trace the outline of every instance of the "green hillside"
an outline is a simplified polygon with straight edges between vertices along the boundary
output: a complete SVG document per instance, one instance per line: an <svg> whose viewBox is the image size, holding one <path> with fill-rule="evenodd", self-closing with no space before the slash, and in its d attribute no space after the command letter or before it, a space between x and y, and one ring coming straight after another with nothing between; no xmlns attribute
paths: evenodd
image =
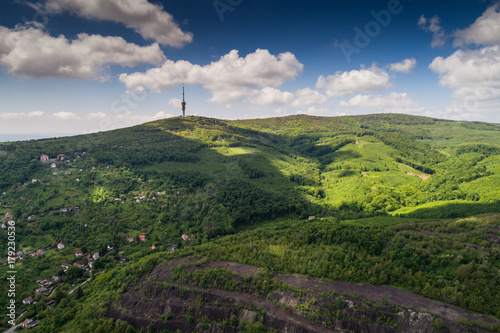
<svg viewBox="0 0 500 333"><path fill-rule="evenodd" d="M448 121L414 116L390 114L327 118L304 116L233 121L196 117L166 119L124 129L79 136L0 144L0 214L12 213L16 224L16 248L26 254L18 268L18 309L27 309L27 316L40 319L39 332L45 329L75 331L82 323L100 326L106 319L105 306L107 297L120 297L98 289L100 278L115 281L120 257L127 256L127 267L146 261L152 250L172 256L166 248L176 243L175 256L198 255L202 257L235 261L284 272L311 276L398 286L418 294L482 313L500 317L500 305L494 296L500 294L499 214L500 206L500 124ZM55 292L58 305L47 309L42 302L28 309L20 301L34 294L37 279L64 276ZM91 254L99 252L101 257L90 272L73 268L71 274L61 272L60 263L87 262L74 256L76 250ZM100 312L90 315L67 310L68 303L86 309L94 297L100 300ZM81 300L67 294L73 286L91 277ZM51 312L66 312L64 322L49 318ZM26 255L39 249L49 249L45 256L33 257ZM0 245L7 243L7 230L0 230ZM36 294L38 300L50 300L55 296ZM1 260L7 257L7 244L0 250ZM54 161L40 162L41 154L47 154ZM153 267L145 264L135 275L146 272ZM114 292L129 286L118 282ZM2 308L9 300L3 294L0 300ZM66 249L56 250L57 243L64 243ZM155 255L155 264L161 262L162 255ZM3 279L8 266L0 267ZM146 241L141 243L138 236L144 233ZM106 331L121 331L112 325ZM7 318L2 318L2 326L7 327Z"/></svg>

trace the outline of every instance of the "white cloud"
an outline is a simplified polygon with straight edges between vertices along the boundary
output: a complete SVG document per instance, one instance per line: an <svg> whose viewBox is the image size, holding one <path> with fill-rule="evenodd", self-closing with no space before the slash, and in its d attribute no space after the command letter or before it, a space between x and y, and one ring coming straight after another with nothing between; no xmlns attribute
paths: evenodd
<svg viewBox="0 0 500 333"><path fill-rule="evenodd" d="M75 40L70 41L63 36L53 37L41 30L31 27L21 26L11 29L0 26L0 63L9 73L23 77L41 78L46 77L56 77L82 79L107 79L103 73L108 65L115 64L132 67L142 63L148 63L155 64L160 63L166 58L157 43L143 47L134 44L128 43L121 37L105 37L98 35L79 34Z"/></svg>
<svg viewBox="0 0 500 333"><path fill-rule="evenodd" d="M440 18L437 16L431 17L433 18L428 19L422 14L418 22L418 25L422 30L433 33L433 39L431 43L431 47L437 47L442 46L445 44L447 37L443 29L440 25Z"/></svg>
<svg viewBox="0 0 500 333"><path fill-rule="evenodd" d="M171 14L164 11L162 5L150 3L146 0L47 0L44 5L32 4L35 9L52 13L59 13L65 11L70 12L82 17L90 19L107 20L122 23L129 28L132 28L144 38L154 40L161 44L175 46L181 46L192 41L193 37L191 33L183 32L175 21Z"/></svg>
<svg viewBox="0 0 500 333"><path fill-rule="evenodd" d="M297 98L289 105L295 107L301 107L316 104L323 104L327 102L327 97L319 92L315 90L308 88L298 90L294 93Z"/></svg>
<svg viewBox="0 0 500 333"><path fill-rule="evenodd" d="M410 73L411 71L415 66L417 62L415 58L410 58L397 63L393 63L389 65L391 71L395 71L405 73Z"/></svg>
<svg viewBox="0 0 500 333"><path fill-rule="evenodd" d="M161 119L166 118L173 117L173 115L169 113L165 113L164 111L159 111L161 112L158 112L151 118L156 119Z"/></svg>
<svg viewBox="0 0 500 333"><path fill-rule="evenodd" d="M28 114L28 117L40 117L44 115L44 113L45 112L41 111L36 110L38 111L33 111Z"/></svg>
<svg viewBox="0 0 500 333"><path fill-rule="evenodd" d="M454 34L456 38L454 41L454 46L461 46L465 44L488 45L492 45L500 43L500 3L496 3L485 11L472 25L465 29L461 30L457 30Z"/></svg>
<svg viewBox="0 0 500 333"><path fill-rule="evenodd" d="M286 80L293 80L298 74L302 72L303 66L291 52L282 53L277 56L270 54L268 50L257 49L254 53L248 54L245 58L240 57L237 50L233 50L218 60L206 66L195 65L183 60L175 62L168 59L161 67L151 69L143 73L138 72L131 74L121 74L120 79L127 88L140 91L146 88L157 92L170 89L181 84L201 84L212 93L211 102L225 103L240 102L244 100L259 88L280 86Z"/></svg>
<svg viewBox="0 0 500 333"><path fill-rule="evenodd" d="M266 105L286 105L292 102L294 98L293 94L289 92L283 92L278 89L270 87L266 87L258 91L255 92L256 96L250 98L250 102L255 104Z"/></svg>
<svg viewBox="0 0 500 333"><path fill-rule="evenodd" d="M42 111L33 111L27 114L23 112L19 113L0 113L0 118L9 119L30 118L36 117L40 117L44 115L44 112Z"/></svg>
<svg viewBox="0 0 500 333"><path fill-rule="evenodd" d="M7 113L3 112L5 113L0 113L0 118L9 119L14 119L18 118L25 117L25 114L23 113Z"/></svg>
<svg viewBox="0 0 500 333"><path fill-rule="evenodd" d="M393 92L387 95L357 95L347 101L341 101L340 105L344 107L356 107L376 109L382 112L409 113L421 113L426 109L418 102L413 100L408 94Z"/></svg>
<svg viewBox="0 0 500 333"><path fill-rule="evenodd" d="M481 117L481 119L488 119L487 115L496 116L498 121L500 119L497 114L500 107L500 45L481 48L477 50L458 50L447 58L439 57L435 58L429 66L430 69L439 74L440 78L439 83L443 86L453 89L451 104L444 111L445 113L452 115L455 119L467 117L474 115Z"/></svg>
<svg viewBox="0 0 500 333"><path fill-rule="evenodd" d="M440 75L440 85L455 88L478 86L500 86L500 46L496 46L487 47L477 50L458 50L450 56L446 58L440 57L435 58L429 66L429 68Z"/></svg>
<svg viewBox="0 0 500 333"><path fill-rule="evenodd" d="M182 100L178 98L171 98L168 102L169 105L176 108L179 108L181 105Z"/></svg>
<svg viewBox="0 0 500 333"><path fill-rule="evenodd" d="M52 115L52 119L53 118L61 120L75 120L80 119L77 115L71 112L63 111L59 112Z"/></svg>
<svg viewBox="0 0 500 333"><path fill-rule="evenodd" d="M102 112L99 112L95 113L91 113L87 115L87 118L90 119L102 119L107 117L107 114L106 114Z"/></svg>
<svg viewBox="0 0 500 333"><path fill-rule="evenodd" d="M324 114L328 112L328 109L315 106L313 106L304 111L300 110L296 111L296 114L301 114L316 115L320 115Z"/></svg>
<svg viewBox="0 0 500 333"><path fill-rule="evenodd" d="M324 76L320 76L316 84L316 89L323 89L329 97L341 97L354 94L361 91L374 92L383 90L391 87L388 73L375 65L371 65L373 66L367 69L353 70L349 72L338 72L334 75L331 75L326 78Z"/></svg>

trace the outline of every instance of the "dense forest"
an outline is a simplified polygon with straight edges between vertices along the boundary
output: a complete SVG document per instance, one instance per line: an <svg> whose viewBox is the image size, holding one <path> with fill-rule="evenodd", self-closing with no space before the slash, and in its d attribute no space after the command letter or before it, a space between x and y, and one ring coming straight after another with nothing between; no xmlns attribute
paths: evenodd
<svg viewBox="0 0 500 333"><path fill-rule="evenodd" d="M480 123L446 121L422 117L392 114L328 118L301 116L268 119L229 121L198 117L164 119L134 127L89 135L18 142L0 143L0 216L5 218L2 225L15 221L16 251L22 251L22 259L16 257L16 314L39 321L38 331L80 331L84 324L104 332L134 332L130 323L107 323L107 309L110 299L118 300L128 287L165 258L194 255L211 260L224 260L253 265L286 274L296 273L314 277L397 286L417 294L481 313L500 318L500 237L500 125ZM7 229L0 229L0 259L7 263ZM41 285L36 281L49 279L53 276L61 277L45 292L34 292ZM0 268L3 286L7 286L8 264ZM24 306L22 300L31 296L38 303ZM0 296L0 306L5 308L9 300L6 294ZM1 319L2 328L9 326L5 317ZM41 155L48 155L49 161L41 162ZM31 256L42 248L45 254ZM76 251L83 251L84 257L75 256ZM105 280L113 287L102 287ZM46 306L53 299L56 305Z"/></svg>

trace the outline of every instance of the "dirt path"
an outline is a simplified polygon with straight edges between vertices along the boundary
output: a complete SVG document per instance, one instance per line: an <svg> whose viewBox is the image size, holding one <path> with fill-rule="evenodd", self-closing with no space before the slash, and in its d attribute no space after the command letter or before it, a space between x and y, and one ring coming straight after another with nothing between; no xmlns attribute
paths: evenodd
<svg viewBox="0 0 500 333"><path fill-rule="evenodd" d="M410 172L405 173L411 176L419 177L420 179L425 180L431 177L429 176L431 175L423 174L417 175L417 174Z"/></svg>

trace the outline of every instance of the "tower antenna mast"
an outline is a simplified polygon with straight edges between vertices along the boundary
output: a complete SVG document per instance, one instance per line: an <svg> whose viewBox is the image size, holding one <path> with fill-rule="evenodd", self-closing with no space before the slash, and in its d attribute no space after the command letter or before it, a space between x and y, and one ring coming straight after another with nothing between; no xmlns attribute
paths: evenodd
<svg viewBox="0 0 500 333"><path fill-rule="evenodd" d="M185 113L186 105L184 93L184 83L183 85L183 99L181 104L182 108L182 117L185 117Z"/></svg>

